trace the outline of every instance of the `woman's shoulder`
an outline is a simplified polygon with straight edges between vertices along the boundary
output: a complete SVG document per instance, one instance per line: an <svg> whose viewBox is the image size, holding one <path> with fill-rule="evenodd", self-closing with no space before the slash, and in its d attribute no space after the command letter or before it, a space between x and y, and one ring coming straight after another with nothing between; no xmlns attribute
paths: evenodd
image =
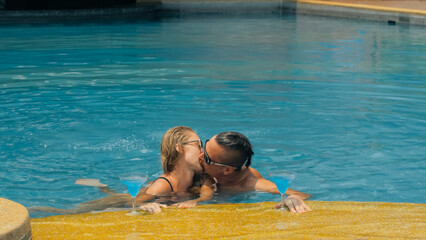
<svg viewBox="0 0 426 240"><path fill-rule="evenodd" d="M153 182L148 188L145 192L147 194L156 195L160 195L167 194L173 192L173 188L171 183L169 179L163 174L155 180Z"/></svg>

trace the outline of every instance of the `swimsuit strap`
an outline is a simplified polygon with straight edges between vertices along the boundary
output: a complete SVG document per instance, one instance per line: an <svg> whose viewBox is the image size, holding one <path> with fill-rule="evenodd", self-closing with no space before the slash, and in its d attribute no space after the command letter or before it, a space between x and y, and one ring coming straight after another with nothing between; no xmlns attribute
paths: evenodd
<svg viewBox="0 0 426 240"><path fill-rule="evenodd" d="M158 177L157 180L159 179L163 179L167 181L170 186L171 190L171 192L173 192L173 188L172 185L168 179L164 177Z"/></svg>

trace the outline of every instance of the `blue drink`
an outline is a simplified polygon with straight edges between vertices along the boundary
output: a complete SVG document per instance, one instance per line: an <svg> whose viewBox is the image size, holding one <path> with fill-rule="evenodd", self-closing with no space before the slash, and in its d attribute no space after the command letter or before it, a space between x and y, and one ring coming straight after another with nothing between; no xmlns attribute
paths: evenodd
<svg viewBox="0 0 426 240"><path fill-rule="evenodd" d="M274 177L270 179L272 180L271 181L275 183L278 189L281 194L285 194L286 191L290 183L291 179L283 177Z"/></svg>
<svg viewBox="0 0 426 240"><path fill-rule="evenodd" d="M127 187L129 193L132 197L132 211L128 214L131 215L138 215L135 208L136 202L136 197L142 185L147 181L148 177L148 175L143 173L128 173L120 175L120 179Z"/></svg>
<svg viewBox="0 0 426 240"><path fill-rule="evenodd" d="M285 193L287 190L291 181L295 178L295 173L290 171L284 170L274 170L276 171L271 171L269 174L270 180L276 184L277 188L281 195L281 206L280 210L284 210L284 201Z"/></svg>
<svg viewBox="0 0 426 240"><path fill-rule="evenodd" d="M125 178L121 180L127 187L129 194L134 198L136 197L143 183L147 180L140 177L128 177L130 178Z"/></svg>

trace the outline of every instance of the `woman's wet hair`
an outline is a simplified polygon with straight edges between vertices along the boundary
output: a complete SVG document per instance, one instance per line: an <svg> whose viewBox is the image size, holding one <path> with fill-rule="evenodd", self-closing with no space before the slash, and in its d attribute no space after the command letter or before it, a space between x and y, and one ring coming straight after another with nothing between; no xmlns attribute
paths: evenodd
<svg viewBox="0 0 426 240"><path fill-rule="evenodd" d="M176 149L181 149L183 152L183 145L182 143L188 140L190 136L189 135L195 131L189 127L183 126L178 126L170 129L165 132L162 138L160 152L161 150L161 162L163 169L164 173L168 173L172 171L177 163L179 157L182 152L180 152Z"/></svg>
<svg viewBox="0 0 426 240"><path fill-rule="evenodd" d="M242 166L250 166L251 162L252 155L254 154L251 143L247 137L240 133L231 131L227 131L221 133L216 136L216 140L218 144L228 149L236 150L240 153L240 157L237 159L233 159L226 163L236 168L236 170L240 170Z"/></svg>

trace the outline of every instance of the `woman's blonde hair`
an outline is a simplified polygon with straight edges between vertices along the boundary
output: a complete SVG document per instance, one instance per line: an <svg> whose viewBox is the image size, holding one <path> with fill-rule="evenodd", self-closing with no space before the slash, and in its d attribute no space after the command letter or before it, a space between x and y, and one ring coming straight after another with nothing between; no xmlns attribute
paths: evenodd
<svg viewBox="0 0 426 240"><path fill-rule="evenodd" d="M164 173L168 173L172 171L177 163L179 155L183 153L183 143L189 139L189 133L194 132L191 128L184 126L177 126L167 130L163 136L160 149L161 153L161 162L163 169ZM177 149L181 149L180 153Z"/></svg>

